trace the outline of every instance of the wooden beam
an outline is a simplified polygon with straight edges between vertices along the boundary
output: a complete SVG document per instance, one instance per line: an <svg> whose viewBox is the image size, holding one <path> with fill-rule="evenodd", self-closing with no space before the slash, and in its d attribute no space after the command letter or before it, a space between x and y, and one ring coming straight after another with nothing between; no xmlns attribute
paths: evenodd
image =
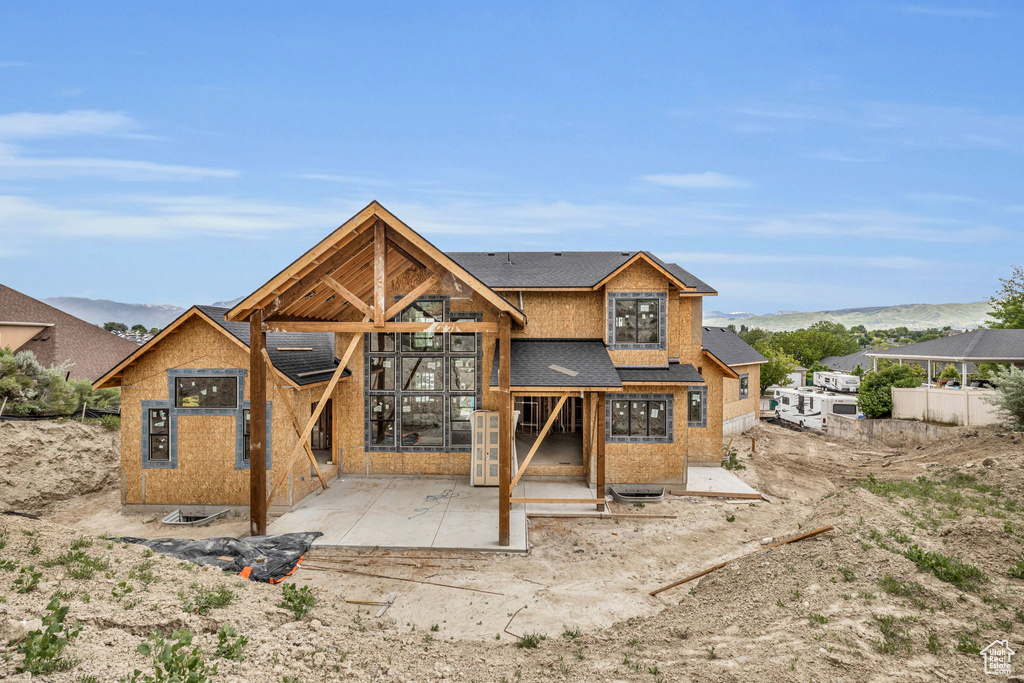
<svg viewBox="0 0 1024 683"><path fill-rule="evenodd" d="M604 393L598 393L596 412L597 423L596 432L596 489L598 501L597 508L600 512L605 509L605 456L606 440L605 436L606 430L606 401Z"/></svg>
<svg viewBox="0 0 1024 683"><path fill-rule="evenodd" d="M722 492L700 491L678 490L669 490L670 495L683 496L718 497L721 498L747 499L761 499L764 497L759 493L728 493Z"/></svg>
<svg viewBox="0 0 1024 683"><path fill-rule="evenodd" d="M367 332L420 332L443 333L470 333L487 332L494 333L498 331L498 324L489 322L387 322L379 327L365 320L361 322L345 322L308 320L268 319L264 324L264 330L269 331L362 333Z"/></svg>
<svg viewBox="0 0 1024 683"><path fill-rule="evenodd" d="M283 483L302 450L302 445L309 437L313 428L339 380L356 347L361 339L361 335L353 335L337 369L336 369L315 408L300 435L300 442L294 447L285 460L286 465L281 475L271 490L271 499L275 494L277 490Z"/></svg>
<svg viewBox="0 0 1024 683"><path fill-rule="evenodd" d="M500 392L499 397L499 546L510 546L511 475L512 425L512 397L510 392L511 318L507 312L500 312L498 321L499 387Z"/></svg>
<svg viewBox="0 0 1024 683"><path fill-rule="evenodd" d="M518 498L511 498L510 503L517 503L554 504L579 504L592 505L596 503L596 498L533 498L522 497Z"/></svg>
<svg viewBox="0 0 1024 683"><path fill-rule="evenodd" d="M389 320L398 314L424 294L431 288L441 281L441 276L434 274L426 280L418 285L385 311L384 320Z"/></svg>
<svg viewBox="0 0 1024 683"><path fill-rule="evenodd" d="M346 302L352 305L359 310L365 315L371 315L372 311L371 307L367 304L359 297L335 280L329 275L326 274L322 276L321 281L326 284L345 299Z"/></svg>
<svg viewBox="0 0 1024 683"><path fill-rule="evenodd" d="M387 261L386 256L387 245L386 226L382 221L377 221L374 225L374 279L373 318L374 326L379 328L383 326L386 320L384 315L386 308Z"/></svg>
<svg viewBox="0 0 1024 683"><path fill-rule="evenodd" d="M283 286L284 292L277 298L280 303L279 310L284 310L304 297L306 293L313 288L324 274L331 274L351 263L351 258L345 260L340 263L335 263L332 255L326 257L320 264L304 275L296 282L291 282ZM357 234L346 244L346 248L352 248L357 255L372 240L372 231L364 230Z"/></svg>
<svg viewBox="0 0 1024 683"><path fill-rule="evenodd" d="M265 348L266 334L262 329L263 309L254 310L250 318L250 370L249 374L250 390L250 470L249 474L250 494L250 536L261 536L266 534L267 526L267 507L266 436L267 432L266 409L266 368L262 356Z"/></svg>
<svg viewBox="0 0 1024 683"><path fill-rule="evenodd" d="M297 435L301 436L301 427L296 414L290 402L283 394L283 388L289 381L274 366L265 348L263 350L263 357L266 365L277 378L284 381L284 384L276 384L279 394L280 402L284 404ZM324 489L330 487L320 469L308 440L302 442L306 453L316 473L318 478Z"/></svg>
<svg viewBox="0 0 1024 683"><path fill-rule="evenodd" d="M548 419L532 445L526 458L524 459L510 485L510 490L514 490L524 473L527 467L556 420L561 409L570 395L569 393L563 393L549 415Z"/></svg>

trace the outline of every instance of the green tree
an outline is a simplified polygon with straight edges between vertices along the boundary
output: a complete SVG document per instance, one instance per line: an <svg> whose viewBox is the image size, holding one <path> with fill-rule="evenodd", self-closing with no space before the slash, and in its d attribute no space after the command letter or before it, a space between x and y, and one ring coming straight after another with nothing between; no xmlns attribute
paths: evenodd
<svg viewBox="0 0 1024 683"><path fill-rule="evenodd" d="M960 374L952 363L946 365L938 376L938 379L961 379Z"/></svg>
<svg viewBox="0 0 1024 683"><path fill-rule="evenodd" d="M154 327L149 329L149 334L154 335L158 334L161 330L160 328Z"/></svg>
<svg viewBox="0 0 1024 683"><path fill-rule="evenodd" d="M739 335L748 345L756 347L757 342L763 340L770 341L773 336L771 332L760 328L747 329L744 325L739 334Z"/></svg>
<svg viewBox="0 0 1024 683"><path fill-rule="evenodd" d="M809 368L826 356L843 356L856 352L859 348L856 338L842 324L829 321L819 321L808 328L789 332L776 333L772 338L772 342L781 350L796 358L800 364Z"/></svg>
<svg viewBox="0 0 1024 683"><path fill-rule="evenodd" d="M1024 371L1011 366L995 366L991 378L995 390L991 395L984 397L986 401L995 406L1010 426L1016 429L1024 428Z"/></svg>
<svg viewBox="0 0 1024 683"><path fill-rule="evenodd" d="M768 387L774 385L785 386L789 384L789 375L797 365L796 359L774 346L767 339L761 339L754 343L754 348L769 361L761 365L760 372L760 393L763 394Z"/></svg>
<svg viewBox="0 0 1024 683"><path fill-rule="evenodd" d="M999 290L990 300L992 307L989 317L993 319L989 326L990 328L1019 329L1024 328L1024 268L1014 265L1011 277L1006 279L1000 278L1001 286Z"/></svg>
<svg viewBox="0 0 1024 683"><path fill-rule="evenodd" d="M147 328L143 325L137 324L130 327L131 331L136 332L140 334L147 334Z"/></svg>
<svg viewBox="0 0 1024 683"><path fill-rule="evenodd" d="M865 374L860 385L858 400L858 408L869 418L883 418L891 415L893 405L891 388L912 388L920 385L923 377L923 370L918 366L909 364L901 365L895 363L883 361L880 365L878 371L870 371Z"/></svg>
<svg viewBox="0 0 1024 683"><path fill-rule="evenodd" d="M127 332L129 328L125 323L115 322L107 322L103 324L103 329L110 332Z"/></svg>
<svg viewBox="0 0 1024 683"><path fill-rule="evenodd" d="M105 389L94 391L89 380L67 380L67 365L58 365L47 368L41 365L31 351L12 352L8 347L0 351L0 404L6 399L5 413L25 415L65 415L77 413L84 403L87 407L105 410L116 408L120 399L120 389Z"/></svg>

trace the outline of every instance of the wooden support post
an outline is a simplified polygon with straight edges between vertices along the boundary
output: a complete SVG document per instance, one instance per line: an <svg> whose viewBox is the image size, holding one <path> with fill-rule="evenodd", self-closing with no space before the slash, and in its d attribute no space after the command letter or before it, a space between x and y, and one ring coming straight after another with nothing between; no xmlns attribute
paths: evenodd
<svg viewBox="0 0 1024 683"><path fill-rule="evenodd" d="M590 465L590 460L592 437L592 432L590 424L591 411L590 398L590 393L584 393L582 397L583 406L582 409L582 427L581 431L583 435L583 462L585 470L585 475L589 485Z"/></svg>
<svg viewBox="0 0 1024 683"><path fill-rule="evenodd" d="M266 344L266 334L262 328L264 309L257 309L250 315L250 370L249 374L250 392L250 535L257 536L265 535L267 528L267 500L266 439L267 428L266 417L266 367L263 360L263 354Z"/></svg>
<svg viewBox="0 0 1024 683"><path fill-rule="evenodd" d="M511 404L510 377L511 350L510 345L511 319L508 313L502 312L499 316L499 342L498 346L499 361L499 546L510 546L511 470L511 455L512 441L511 426L512 408Z"/></svg>
<svg viewBox="0 0 1024 683"><path fill-rule="evenodd" d="M275 383L280 401L284 406L289 415L290 420L297 435L301 437L302 431L302 427L292 406L289 400L284 397L283 390L288 380L273 365L265 348L264 347L262 354L267 367L277 379ZM324 489L329 487L327 481L321 471L315 457L308 440L303 441L304 449L316 473L318 478Z"/></svg>
<svg viewBox="0 0 1024 683"><path fill-rule="evenodd" d="M604 512L605 506L605 451L606 441L605 437L606 423L605 411L606 407L606 396L604 392L598 394L596 410L597 414L596 455L596 468L597 500L598 498L597 509Z"/></svg>
<svg viewBox="0 0 1024 683"><path fill-rule="evenodd" d="M385 224L381 221L377 221L374 226L374 290L373 321L375 326L382 328L385 322L387 268L386 257L387 245Z"/></svg>

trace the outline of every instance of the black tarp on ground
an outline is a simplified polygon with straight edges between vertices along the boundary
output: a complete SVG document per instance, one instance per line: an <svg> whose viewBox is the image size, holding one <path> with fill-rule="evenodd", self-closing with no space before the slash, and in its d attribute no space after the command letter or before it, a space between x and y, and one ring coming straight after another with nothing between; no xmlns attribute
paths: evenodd
<svg viewBox="0 0 1024 683"><path fill-rule="evenodd" d="M305 532L266 536L257 536L240 539L221 537L197 540L166 538L148 540L134 537L125 537L110 540L143 545L156 552L204 565L213 565L239 575L248 567L252 569L248 576L250 580L276 583L293 572L300 559L309 549L313 541L323 533L319 532Z"/></svg>

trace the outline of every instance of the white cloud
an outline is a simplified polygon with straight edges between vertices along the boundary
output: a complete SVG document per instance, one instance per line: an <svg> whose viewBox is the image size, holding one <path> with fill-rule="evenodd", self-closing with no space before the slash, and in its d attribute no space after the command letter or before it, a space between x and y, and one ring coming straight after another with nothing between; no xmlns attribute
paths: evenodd
<svg viewBox="0 0 1024 683"><path fill-rule="evenodd" d="M749 230L752 235L770 237L800 237L830 239L867 239L879 241L911 241L945 243L957 243L984 242L1007 236L1007 231L1002 228L941 219L935 219L880 210L865 211L823 211L773 218L752 225Z"/></svg>
<svg viewBox="0 0 1024 683"><path fill-rule="evenodd" d="M821 254L780 254L723 252L679 252L673 253L657 254L664 260L678 263L682 265L691 264L750 265L783 265L812 263ZM888 270L906 270L924 267L935 264L929 260L912 257L895 256L889 257L861 256L851 253L847 259L835 259L830 267L851 270L865 267Z"/></svg>
<svg viewBox="0 0 1024 683"><path fill-rule="evenodd" d="M46 114L23 112L0 115L0 139L16 139L61 136L100 135L113 135L126 133L138 128L137 123L130 117L120 112L104 112L92 110L73 110L58 114Z"/></svg>
<svg viewBox="0 0 1024 683"><path fill-rule="evenodd" d="M88 176L123 181L192 180L211 178L232 178L238 175L237 171L224 169L207 168L184 165L162 164L145 161L111 159L84 157L31 157L15 154L13 148L0 146L0 178L11 179L42 179L49 180Z"/></svg>
<svg viewBox="0 0 1024 683"><path fill-rule="evenodd" d="M912 193L907 196L909 200L928 203L976 203L978 200L972 197L964 195L950 194L935 192L929 192L925 193Z"/></svg>
<svg viewBox="0 0 1024 683"><path fill-rule="evenodd" d="M303 173L301 174L293 174L291 177L308 180L312 180L332 183L365 186L374 186L381 187L394 185L389 181L378 179L336 174L320 173Z"/></svg>
<svg viewBox="0 0 1024 683"><path fill-rule="evenodd" d="M824 150L817 152L806 153L803 157L827 161L833 161L843 163L875 163L883 161L886 158L884 154L857 154L842 152L835 150Z"/></svg>
<svg viewBox="0 0 1024 683"><path fill-rule="evenodd" d="M970 18L991 19L1000 17L998 13L982 9L963 7L941 7L926 5L899 5L891 8L896 11L908 14L924 15L951 18Z"/></svg>
<svg viewBox="0 0 1024 683"><path fill-rule="evenodd" d="M749 183L736 177L709 171L709 172L685 174L655 174L642 176L642 180L649 183L669 187L685 189L718 189L747 187Z"/></svg>
<svg viewBox="0 0 1024 683"><path fill-rule="evenodd" d="M28 62L14 61L0 61L0 68L14 68L32 66L32 64Z"/></svg>

